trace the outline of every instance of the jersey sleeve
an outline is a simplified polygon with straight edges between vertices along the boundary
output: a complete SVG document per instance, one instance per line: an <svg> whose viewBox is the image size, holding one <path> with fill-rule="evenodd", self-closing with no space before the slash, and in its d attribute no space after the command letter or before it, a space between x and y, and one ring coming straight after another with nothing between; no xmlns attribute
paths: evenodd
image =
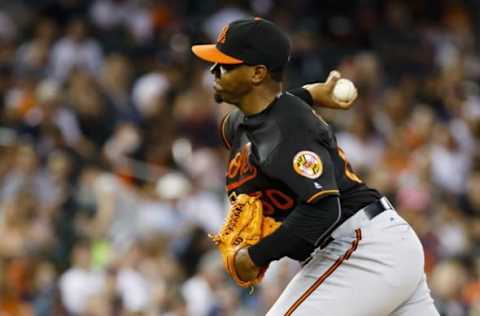
<svg viewBox="0 0 480 316"><path fill-rule="evenodd" d="M306 103L311 106L314 104L313 99L311 95L308 90L302 87L298 87L290 90L287 92L299 98Z"/></svg>
<svg viewBox="0 0 480 316"><path fill-rule="evenodd" d="M297 137L290 137L290 141L284 141L276 148L264 163L263 170L268 176L281 182L287 186L297 196L297 202L311 204L316 202L323 197L330 195L339 195L339 190L336 182L335 169L332 159L328 150L325 146L313 140L307 141Z"/></svg>

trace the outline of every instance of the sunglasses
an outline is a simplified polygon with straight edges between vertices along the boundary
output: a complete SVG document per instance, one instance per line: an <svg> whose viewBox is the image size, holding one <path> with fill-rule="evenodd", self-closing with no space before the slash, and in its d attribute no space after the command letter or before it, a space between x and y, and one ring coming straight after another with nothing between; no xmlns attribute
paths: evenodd
<svg viewBox="0 0 480 316"><path fill-rule="evenodd" d="M220 67L226 70L226 71L230 71L239 67L243 65L244 64L220 64Z"/></svg>
<svg viewBox="0 0 480 316"><path fill-rule="evenodd" d="M213 74L221 74L227 72L246 64L224 64L216 63L208 70Z"/></svg>

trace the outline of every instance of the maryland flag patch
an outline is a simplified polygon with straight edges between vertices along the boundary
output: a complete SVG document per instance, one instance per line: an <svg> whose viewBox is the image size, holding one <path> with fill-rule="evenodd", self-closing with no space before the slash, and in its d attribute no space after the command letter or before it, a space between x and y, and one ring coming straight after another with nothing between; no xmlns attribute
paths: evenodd
<svg viewBox="0 0 480 316"><path fill-rule="evenodd" d="M293 167L296 173L300 175L311 179L315 179L319 177L323 171L323 166L320 157L316 153L309 151L300 151L294 156L293 161Z"/></svg>

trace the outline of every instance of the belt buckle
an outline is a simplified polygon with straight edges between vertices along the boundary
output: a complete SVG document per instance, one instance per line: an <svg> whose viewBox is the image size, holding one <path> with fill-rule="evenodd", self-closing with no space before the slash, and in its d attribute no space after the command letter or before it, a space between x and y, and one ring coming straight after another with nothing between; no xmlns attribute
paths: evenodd
<svg viewBox="0 0 480 316"><path fill-rule="evenodd" d="M381 204L384 208L384 210L393 210L394 208L393 206L388 199L389 198L383 197L379 200Z"/></svg>

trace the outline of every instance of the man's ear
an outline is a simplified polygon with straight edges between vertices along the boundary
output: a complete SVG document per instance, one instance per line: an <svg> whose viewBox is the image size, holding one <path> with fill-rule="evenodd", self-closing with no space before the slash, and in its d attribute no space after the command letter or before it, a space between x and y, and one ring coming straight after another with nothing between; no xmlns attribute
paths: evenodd
<svg viewBox="0 0 480 316"><path fill-rule="evenodd" d="M260 84L261 83L267 78L268 74L268 70L266 66L262 65L257 65L253 67L253 71L251 79L253 84L256 85Z"/></svg>

